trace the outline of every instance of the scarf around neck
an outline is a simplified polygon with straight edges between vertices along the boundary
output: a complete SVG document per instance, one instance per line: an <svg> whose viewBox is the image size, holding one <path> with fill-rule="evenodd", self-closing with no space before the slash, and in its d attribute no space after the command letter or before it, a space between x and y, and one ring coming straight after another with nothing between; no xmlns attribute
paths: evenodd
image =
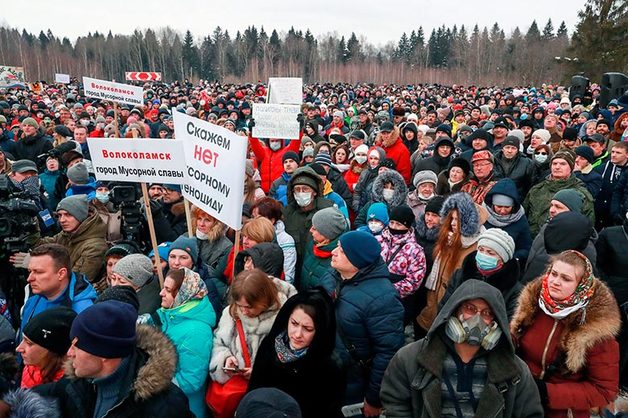
<svg viewBox="0 0 628 418"><path fill-rule="evenodd" d="M299 350L295 350L290 347L289 339L286 331L284 331L275 338L275 350L279 361L284 364L293 362L305 356L307 352L309 347L304 348Z"/></svg>
<svg viewBox="0 0 628 418"><path fill-rule="evenodd" d="M524 209L520 206L517 212L506 215L500 215L495 212L490 206L483 202L482 206L487 210L488 214L488 218L487 220L490 224L500 228L505 227L520 220L525 213Z"/></svg>

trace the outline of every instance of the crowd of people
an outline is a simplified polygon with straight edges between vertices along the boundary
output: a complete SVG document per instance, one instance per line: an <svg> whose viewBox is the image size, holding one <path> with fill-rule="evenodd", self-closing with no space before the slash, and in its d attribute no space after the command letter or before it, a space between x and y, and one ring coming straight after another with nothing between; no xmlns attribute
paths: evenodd
<svg viewBox="0 0 628 418"><path fill-rule="evenodd" d="M619 417L628 412L628 315L628 93L600 106L600 88L593 84L584 96L571 94L562 86L494 88L431 85L305 84L298 139L256 138L252 104L266 101L266 86L185 82L144 84L145 107L131 107L85 97L80 84L41 84L39 90L0 89L0 218L10 227L15 219L29 219L34 228L11 227L0 229L0 416L127 417L257 417L427 417ZM181 185L149 183L148 193L158 247L153 250L138 184L98 181L91 160L88 138L175 138L172 112L182 112L232 130L249 143L240 235L200 207L191 206L189 226Z"/></svg>

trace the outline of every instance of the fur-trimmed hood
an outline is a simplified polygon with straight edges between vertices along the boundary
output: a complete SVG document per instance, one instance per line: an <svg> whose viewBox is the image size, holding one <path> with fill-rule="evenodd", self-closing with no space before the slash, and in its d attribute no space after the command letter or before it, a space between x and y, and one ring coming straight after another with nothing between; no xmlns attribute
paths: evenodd
<svg viewBox="0 0 628 418"><path fill-rule="evenodd" d="M392 201L386 202L389 207L395 207L405 203L408 192L407 187L403 178L397 171L391 170L387 170L377 176L373 182L372 189L372 197L375 202L385 202L383 196L383 191L385 183L392 183L394 188L394 193Z"/></svg>
<svg viewBox="0 0 628 418"><path fill-rule="evenodd" d="M613 339L619 333L621 326L621 319L616 300L607 286L601 280L594 278L594 292L586 309L586 314L582 325L581 321L583 316L582 310L576 311L560 321L565 325L558 343L558 350L564 357L564 364L568 371L576 373L585 367L587 360L587 354L589 350L599 343L609 339ZM511 333L515 341L521 338L525 331L534 321L538 314L545 314L540 310L538 301L542 286L542 276L524 286L521 293L517 309L510 325Z"/></svg>
<svg viewBox="0 0 628 418"><path fill-rule="evenodd" d="M399 127L395 126L389 135L387 140L384 140L382 134L378 133L375 143L380 145L385 148L388 148L395 144L398 140L401 140Z"/></svg>
<svg viewBox="0 0 628 418"><path fill-rule="evenodd" d="M136 374L130 390L136 402L146 401L156 394L168 389L176 371L178 355L172 342L160 331L152 326L144 325L137 325L137 347L141 353L136 352L132 359L140 360L143 356L146 360L136 366L132 365L136 370ZM70 358L64 365L65 375L72 379L77 378Z"/></svg>
<svg viewBox="0 0 628 418"><path fill-rule="evenodd" d="M458 210L461 234L466 237L470 237L479 234L483 221L482 221L477 207L471 198L469 194L462 192L452 194L446 199L440 212L441 219L444 219L448 215L451 210L456 209Z"/></svg>

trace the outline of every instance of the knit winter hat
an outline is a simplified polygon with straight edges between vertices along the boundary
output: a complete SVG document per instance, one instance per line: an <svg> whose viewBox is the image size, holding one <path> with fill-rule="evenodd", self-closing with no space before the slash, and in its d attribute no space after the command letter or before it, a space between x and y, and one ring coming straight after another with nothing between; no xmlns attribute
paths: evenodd
<svg viewBox="0 0 628 418"><path fill-rule="evenodd" d="M347 228L347 222L343 214L335 207L329 207L317 211L312 218L312 224L316 230L326 238L330 240L334 240L344 232Z"/></svg>
<svg viewBox="0 0 628 418"><path fill-rule="evenodd" d="M545 129L536 129L532 134L532 136L537 136L542 139L544 143L546 143L550 140L551 134Z"/></svg>
<svg viewBox="0 0 628 418"><path fill-rule="evenodd" d="M140 250L135 242L131 241L121 241L116 244L107 250L105 254L105 258L113 255L117 255L121 257L127 256L131 254L135 254L140 252Z"/></svg>
<svg viewBox="0 0 628 418"><path fill-rule="evenodd" d="M408 205L403 204L393 208L390 213L390 221L396 221L408 228L410 228L413 226L415 219L414 214L412 210Z"/></svg>
<svg viewBox="0 0 628 418"><path fill-rule="evenodd" d="M300 159L297 153L293 151L287 151L282 157L282 163L284 163L287 161L286 160L290 159L298 163L300 160Z"/></svg>
<svg viewBox="0 0 628 418"><path fill-rule="evenodd" d="M296 400L286 393L276 388L260 388L252 391L244 396L239 404L235 414L236 418L301 418L302 416L300 408Z"/></svg>
<svg viewBox="0 0 628 418"><path fill-rule="evenodd" d="M51 308L39 313L29 320L24 328L23 333L29 340L56 354L65 355L71 345L71 341L69 336L72 323L76 317L76 313L68 307L59 306Z"/></svg>
<svg viewBox="0 0 628 418"><path fill-rule="evenodd" d="M172 242L168 241L167 241L158 245L157 249L158 251L159 256L161 260L167 260ZM148 258L154 257L154 250L151 250L148 254Z"/></svg>
<svg viewBox="0 0 628 418"><path fill-rule="evenodd" d="M581 213L584 205L584 197L581 192L575 189L564 189L557 192L552 198L552 200L556 200L562 203L569 208L570 211L574 212Z"/></svg>
<svg viewBox="0 0 628 418"><path fill-rule="evenodd" d="M26 117L22 122L23 125L28 125L36 129L39 129L39 125L35 119L31 117Z"/></svg>
<svg viewBox="0 0 628 418"><path fill-rule="evenodd" d="M364 268L374 263L380 258L381 250L381 246L375 237L369 233L361 231L353 231L342 234L339 241L343 251L350 263L357 268L360 269Z"/></svg>
<svg viewBox="0 0 628 418"><path fill-rule="evenodd" d="M132 354L136 345L136 324L138 313L131 304L114 300L108 300L93 305L80 313L73 322L70 333L70 340L76 339L75 347L93 355L104 358L123 358Z"/></svg>
<svg viewBox="0 0 628 418"><path fill-rule="evenodd" d="M590 163L592 163L595 159L594 153L592 149L589 146L585 145L580 145L582 146L578 146L575 150L575 154L585 159Z"/></svg>
<svg viewBox="0 0 628 418"><path fill-rule="evenodd" d="M117 262L112 271L128 280L136 286L141 287L153 276L153 265L150 258L142 254L132 254L122 258Z"/></svg>
<svg viewBox="0 0 628 418"><path fill-rule="evenodd" d="M503 194L495 193L493 196L492 200L492 204L498 206L513 207L515 203L513 198L509 196Z"/></svg>
<svg viewBox="0 0 628 418"><path fill-rule="evenodd" d="M314 155L314 149L312 148L307 148L305 149L304 149L302 154L303 158L308 157L313 157Z"/></svg>
<svg viewBox="0 0 628 418"><path fill-rule="evenodd" d="M67 171L67 176L70 181L74 184L80 185L84 185L88 183L89 179L88 169L84 162L80 162L70 167Z"/></svg>
<svg viewBox="0 0 628 418"><path fill-rule="evenodd" d="M504 263L508 262L513 257L515 249L515 243L511 236L503 230L498 228L491 228L484 231L479 237L477 245L489 248L496 252L500 257Z"/></svg>
<svg viewBox="0 0 628 418"><path fill-rule="evenodd" d="M136 292L133 287L126 285L121 285L117 286L109 287L103 291L97 298L95 302L96 303L104 302L109 300L113 300L123 302L129 304L134 307L135 310L139 310L139 300Z"/></svg>
<svg viewBox="0 0 628 418"><path fill-rule="evenodd" d="M356 147L355 152L355 154L362 153L363 153L367 154L369 149L367 145L363 144Z"/></svg>
<svg viewBox="0 0 628 418"><path fill-rule="evenodd" d="M66 211L80 222L83 222L88 216L88 203L87 196L83 194L73 195L65 198L61 200L57 206L57 211L62 210Z"/></svg>
<svg viewBox="0 0 628 418"><path fill-rule="evenodd" d="M314 162L323 165L325 165L331 168L332 162L330 155L324 152L319 152L316 156Z"/></svg>
<svg viewBox="0 0 628 418"><path fill-rule="evenodd" d="M520 141L518 137L513 135L508 135L505 139L502 144L502 147L509 145L516 147L518 149L519 149L520 143Z"/></svg>
<svg viewBox="0 0 628 418"><path fill-rule="evenodd" d="M303 136L303 138L301 140L301 145L305 147L306 144L310 144L314 145L315 144L313 140L308 136Z"/></svg>
<svg viewBox="0 0 628 418"><path fill-rule="evenodd" d="M555 159L562 159L567 162L571 169L572 170L573 170L575 163L575 156L572 151L564 150L558 150L552 157L550 161L551 162Z"/></svg>
<svg viewBox="0 0 628 418"><path fill-rule="evenodd" d="M171 244L169 252L176 249L185 251L190 255L195 265L198 258L198 247L196 238L189 238L184 236L180 236Z"/></svg>
<svg viewBox="0 0 628 418"><path fill-rule="evenodd" d="M377 202L370 205L367 212L367 222L372 220L376 220L382 222L386 226L388 225L389 221L388 209L385 203L381 202Z"/></svg>
<svg viewBox="0 0 628 418"><path fill-rule="evenodd" d="M453 167L457 167L461 169L464 173L465 177L469 175L471 168L469 161L468 162L465 158L459 157L455 157L457 158L452 159L449 165L449 170Z"/></svg>
<svg viewBox="0 0 628 418"><path fill-rule="evenodd" d="M435 187L438 180L436 174L431 170L423 170L416 173L413 180L413 185L417 188L424 183L432 183Z"/></svg>
<svg viewBox="0 0 628 418"><path fill-rule="evenodd" d="M429 200L425 207L425 212L430 212L439 215L446 197L440 196L434 196L433 198Z"/></svg>
<svg viewBox="0 0 628 418"><path fill-rule="evenodd" d="M578 132L578 130L574 128L568 127L563 132L562 139L568 141L573 141L577 140Z"/></svg>

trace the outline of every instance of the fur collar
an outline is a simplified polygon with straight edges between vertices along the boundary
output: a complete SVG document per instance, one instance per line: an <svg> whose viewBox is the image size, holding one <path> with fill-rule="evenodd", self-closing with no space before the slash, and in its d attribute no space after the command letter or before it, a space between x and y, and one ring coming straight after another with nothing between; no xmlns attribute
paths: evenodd
<svg viewBox="0 0 628 418"><path fill-rule="evenodd" d="M595 291L586 309L586 315L584 324L580 324L582 316L582 311L575 312L563 319L564 328L558 346L559 351L565 358L565 366L569 372L576 373L586 365L587 359L587 353L592 347L601 342L615 337L619 332L621 325L621 320L616 301L608 287L600 279L594 278L594 285ZM542 278L538 278L525 286L521 293L516 311L510 325L513 338L517 340L521 337L527 328L531 326L537 314L542 314L538 305L538 300L541 289Z"/></svg>
<svg viewBox="0 0 628 418"><path fill-rule="evenodd" d="M381 138L381 143L382 145L385 149L395 145L396 142L401 139L399 129L396 125L393 130L389 135L387 140L384 141L382 135L381 137L381 133L377 135Z"/></svg>
<svg viewBox="0 0 628 418"><path fill-rule="evenodd" d="M153 327L146 325L137 325L137 348L146 353L146 362L139 367L131 388L135 400L139 402L147 400L156 394L165 390L169 387L176 370L178 356L175 348L171 341L160 331ZM76 379L75 371L70 358L64 364L65 375L72 379Z"/></svg>
<svg viewBox="0 0 628 418"><path fill-rule="evenodd" d="M171 213L176 217L180 216L185 214L185 208L184 203L185 202L181 201L180 202L174 203L170 208Z"/></svg>

